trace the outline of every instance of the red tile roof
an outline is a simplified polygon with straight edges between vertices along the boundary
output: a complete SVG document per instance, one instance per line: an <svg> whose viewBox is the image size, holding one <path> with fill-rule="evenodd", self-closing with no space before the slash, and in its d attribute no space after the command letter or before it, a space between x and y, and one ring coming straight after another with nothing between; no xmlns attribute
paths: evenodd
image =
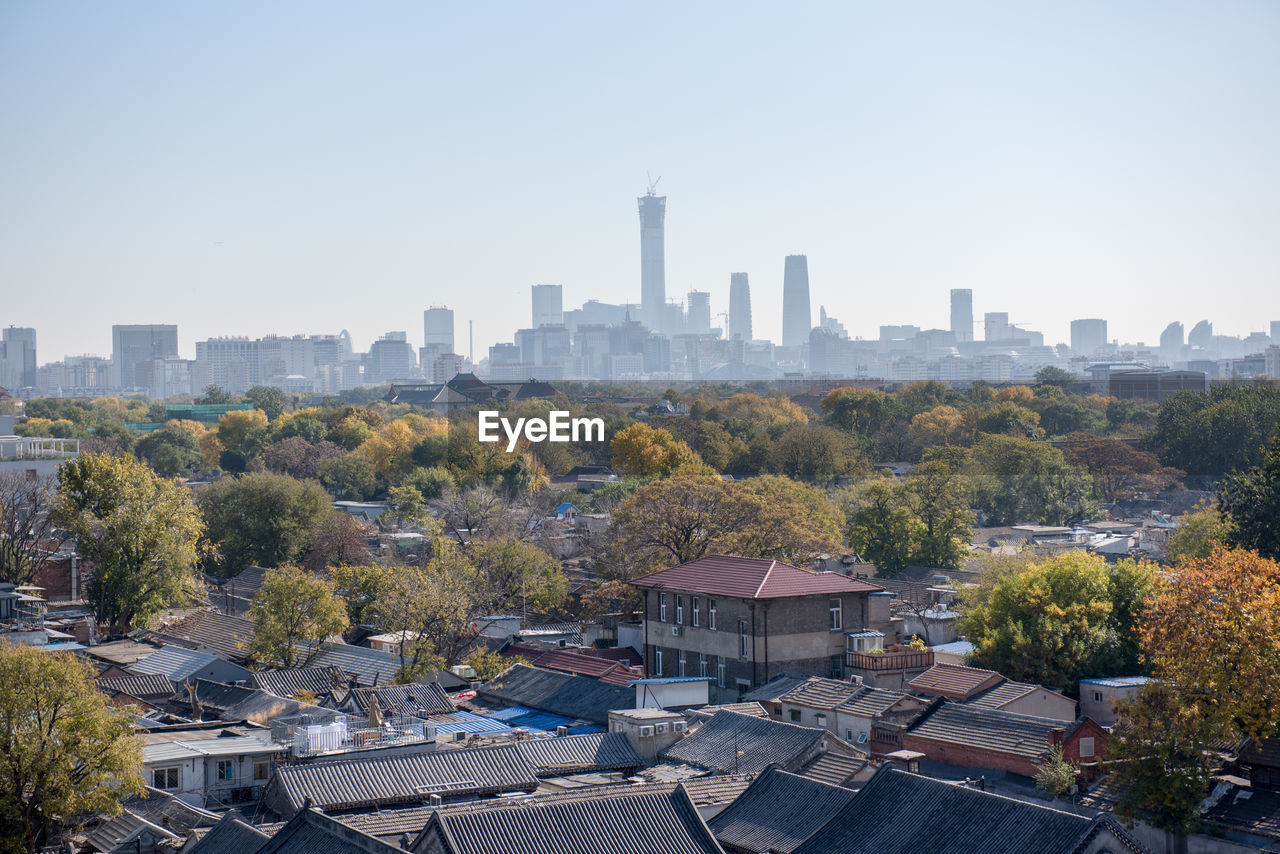
<svg viewBox="0 0 1280 854"><path fill-rule="evenodd" d="M960 700L965 700L1004 682L1005 678L995 671L948 664L936 664L908 682L908 687L912 692L934 696L940 696Z"/></svg>
<svg viewBox="0 0 1280 854"><path fill-rule="evenodd" d="M546 652L531 660L532 664L539 667L577 674L595 677L602 677L619 667L618 663L606 660L567 651L551 651Z"/></svg>
<svg viewBox="0 0 1280 854"><path fill-rule="evenodd" d="M883 588L867 581L832 572L814 572L774 560L722 555L708 555L692 561L634 579L631 583L639 587L662 588L701 593L708 595L752 599L764 599L845 593L880 592Z"/></svg>

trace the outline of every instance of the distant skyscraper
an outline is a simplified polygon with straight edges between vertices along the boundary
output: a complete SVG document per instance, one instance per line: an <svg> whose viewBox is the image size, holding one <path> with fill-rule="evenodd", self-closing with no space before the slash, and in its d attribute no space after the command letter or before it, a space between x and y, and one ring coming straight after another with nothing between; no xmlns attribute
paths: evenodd
<svg viewBox="0 0 1280 854"><path fill-rule="evenodd" d="M783 335L782 346L787 347L796 347L808 343L812 326L809 281L807 266L807 255L790 255L785 258L783 292Z"/></svg>
<svg viewBox="0 0 1280 854"><path fill-rule="evenodd" d="M1213 342L1213 330L1212 323L1206 320L1202 320L1193 327L1188 336L1188 344L1193 347L1208 349L1212 348Z"/></svg>
<svg viewBox="0 0 1280 854"><path fill-rule="evenodd" d="M0 341L0 386L12 391L25 387L35 387L37 380L36 329L11 326L4 329Z"/></svg>
<svg viewBox="0 0 1280 854"><path fill-rule="evenodd" d="M564 321L562 286L557 284L540 284L532 286L532 328L536 329L541 326L548 325L562 325Z"/></svg>
<svg viewBox="0 0 1280 854"><path fill-rule="evenodd" d="M1176 321L1169 324L1161 334L1159 348L1167 355L1176 355L1180 353L1185 341L1184 327L1182 323Z"/></svg>
<svg viewBox="0 0 1280 854"><path fill-rule="evenodd" d="M951 303L950 311L951 323L951 330L954 334L957 342L969 342L974 340L974 321L971 289L952 289L950 293Z"/></svg>
<svg viewBox="0 0 1280 854"><path fill-rule="evenodd" d="M456 353L454 334L454 314L452 310L446 307L433 306L424 311L424 350L433 355L438 355L446 353Z"/></svg>
<svg viewBox="0 0 1280 854"><path fill-rule="evenodd" d="M1270 335L1272 345L1280 346L1280 321L1270 321Z"/></svg>
<svg viewBox="0 0 1280 854"><path fill-rule="evenodd" d="M112 325L113 346L112 355L114 385L119 388L149 388L151 384L152 370L148 363L178 356L177 325L161 324L157 325Z"/></svg>
<svg viewBox="0 0 1280 854"><path fill-rule="evenodd" d="M647 194L638 198L638 207L641 226L641 294L642 316L639 320L653 330L668 331L663 324L666 304L665 274L664 225L666 196L655 196L651 185Z"/></svg>
<svg viewBox="0 0 1280 854"><path fill-rule="evenodd" d="M1070 327L1071 339L1071 347L1076 353L1088 356L1092 355L1107 344L1107 320L1096 319L1079 319L1071 321Z"/></svg>
<svg viewBox="0 0 1280 854"><path fill-rule="evenodd" d="M1013 337L1012 329L1007 312L989 312L984 314L984 340L989 341L1007 341Z"/></svg>
<svg viewBox="0 0 1280 854"><path fill-rule="evenodd" d="M686 323L686 332L692 334L710 334L711 327L710 292L692 291L688 295L688 301Z"/></svg>
<svg viewBox="0 0 1280 854"><path fill-rule="evenodd" d="M731 274L729 315L729 339L739 338L744 341L752 340L752 324L751 307L748 274L744 272Z"/></svg>

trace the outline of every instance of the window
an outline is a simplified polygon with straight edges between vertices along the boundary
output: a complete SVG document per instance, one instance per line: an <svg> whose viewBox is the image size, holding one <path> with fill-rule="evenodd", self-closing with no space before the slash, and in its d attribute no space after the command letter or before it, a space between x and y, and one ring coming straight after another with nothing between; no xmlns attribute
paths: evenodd
<svg viewBox="0 0 1280 854"><path fill-rule="evenodd" d="M1101 692L1094 692L1093 698L1095 702L1100 703L1104 700Z"/></svg>
<svg viewBox="0 0 1280 854"><path fill-rule="evenodd" d="M1083 737L1079 739L1079 754L1081 758L1093 757L1095 753L1094 737Z"/></svg>
<svg viewBox="0 0 1280 854"><path fill-rule="evenodd" d="M708 662L705 655L699 654L699 676L704 678L708 676Z"/></svg>
<svg viewBox="0 0 1280 854"><path fill-rule="evenodd" d="M681 678L686 676L686 656L683 650L680 653L678 661L678 674Z"/></svg>
<svg viewBox="0 0 1280 854"><path fill-rule="evenodd" d="M717 607L716 600L712 599L708 599L708 626L709 630L717 630L716 621Z"/></svg>
<svg viewBox="0 0 1280 854"><path fill-rule="evenodd" d="M852 742L854 739L854 734L852 730L846 730L846 741Z"/></svg>
<svg viewBox="0 0 1280 854"><path fill-rule="evenodd" d="M700 626L700 602L698 597L692 597L691 601L692 617L692 626L696 627Z"/></svg>
<svg viewBox="0 0 1280 854"><path fill-rule="evenodd" d="M751 684L748 680L742 679L735 679L736 687L740 694L745 694L751 690Z"/></svg>
<svg viewBox="0 0 1280 854"><path fill-rule="evenodd" d="M857 744L865 744L867 741L867 733L863 732L858 734L857 740Z"/></svg>
<svg viewBox="0 0 1280 854"><path fill-rule="evenodd" d="M720 688L726 688L726 666L724 660L717 661L717 686Z"/></svg>
<svg viewBox="0 0 1280 854"><path fill-rule="evenodd" d="M219 781L226 781L234 779L234 765L233 761L227 760L218 760L216 766L216 779Z"/></svg>
<svg viewBox="0 0 1280 854"><path fill-rule="evenodd" d="M654 675L659 677L663 675L663 657L661 648L654 648Z"/></svg>
<svg viewBox="0 0 1280 854"><path fill-rule="evenodd" d="M683 624L684 620L684 601L682 596L677 595L675 598L675 622L678 624Z"/></svg>
<svg viewBox="0 0 1280 854"><path fill-rule="evenodd" d="M827 716L824 714L816 714L816 725L819 727L825 727L827 722Z"/></svg>
<svg viewBox="0 0 1280 854"><path fill-rule="evenodd" d="M749 649L747 625L745 620L739 620L740 648L740 657L745 659L748 655Z"/></svg>
<svg viewBox="0 0 1280 854"><path fill-rule="evenodd" d="M842 627L842 603L839 598L829 599L829 630L834 631L839 631Z"/></svg>
<svg viewBox="0 0 1280 854"><path fill-rule="evenodd" d="M180 768L162 768L153 770L153 777L152 786L157 789L173 791L179 789L179 774Z"/></svg>
<svg viewBox="0 0 1280 854"><path fill-rule="evenodd" d="M659 620L663 622L667 622L667 594L663 593L659 593L658 599L659 601Z"/></svg>
<svg viewBox="0 0 1280 854"><path fill-rule="evenodd" d="M268 762L254 762L254 781L265 781L269 779L270 773L270 766Z"/></svg>
<svg viewBox="0 0 1280 854"><path fill-rule="evenodd" d="M789 714L791 722L798 723L800 722L802 717L801 712L798 708L789 710Z"/></svg>

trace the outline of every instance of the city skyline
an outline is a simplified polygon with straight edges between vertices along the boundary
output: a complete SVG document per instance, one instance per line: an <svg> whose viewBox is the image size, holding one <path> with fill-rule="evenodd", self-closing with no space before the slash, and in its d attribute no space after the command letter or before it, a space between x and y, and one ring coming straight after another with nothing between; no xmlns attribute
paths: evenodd
<svg viewBox="0 0 1280 854"><path fill-rule="evenodd" d="M459 336L474 321L477 349L525 326L531 284L561 283L566 304L642 301L634 202L652 172L671 201L665 224L665 295L710 291L712 319L729 309L728 274L749 273L757 337L781 341L783 256L808 255L812 301L864 339L885 323L949 329L947 293L973 289L975 316L1008 311L1010 323L1067 342L1070 317L1108 317L1110 338L1153 345L1168 322L1212 319L1218 333L1247 335L1277 312L1280 116L1280 7L1244 1L1212 9L1189 3L1033 9L1015 4L927 4L913 15L885 8L814 4L785 11L750 5L728 19L713 9L593 10L592 16L511 6L496 22L475 10L387 5L379 16L356 16L338 5L204 8L141 4L124 9L9 6L0 12L0 102L8 121L1 139L0 324L39 328L43 358L109 352L111 323L178 324L182 356L207 337L349 331L363 349L388 330L406 330L416 345L417 315L432 304L454 308ZM672 56L662 64L633 61L656 48Z"/></svg>

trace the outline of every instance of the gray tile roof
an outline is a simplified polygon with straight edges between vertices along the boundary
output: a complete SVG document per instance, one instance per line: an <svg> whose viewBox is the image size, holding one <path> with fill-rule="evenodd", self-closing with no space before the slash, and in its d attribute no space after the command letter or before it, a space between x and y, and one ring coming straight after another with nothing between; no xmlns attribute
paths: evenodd
<svg viewBox="0 0 1280 854"><path fill-rule="evenodd" d="M1007 681L967 701L968 705L987 708L998 709L1022 697L1035 691L1039 686L1023 683Z"/></svg>
<svg viewBox="0 0 1280 854"><path fill-rule="evenodd" d="M457 813L436 813L415 848L423 851L421 842L433 837L444 840L444 850L453 854L666 854L723 854L686 792L678 786L670 793L643 792L632 795L592 799L559 800L522 806Z"/></svg>
<svg viewBox="0 0 1280 854"><path fill-rule="evenodd" d="M788 692L802 685L810 678L808 675L791 673L778 676L758 688L743 695L740 699L744 702L762 702L775 701Z"/></svg>
<svg viewBox="0 0 1280 854"><path fill-rule="evenodd" d="M851 682L820 677L812 677L780 697L781 702L813 708L832 710L841 705L860 690L860 686Z"/></svg>
<svg viewBox="0 0 1280 854"><path fill-rule="evenodd" d="M256 854L401 854L401 849L349 827L330 817L313 809L306 809L301 811L275 833L268 842L256 849ZM242 851L227 854L248 854Z"/></svg>
<svg viewBox="0 0 1280 854"><path fill-rule="evenodd" d="M129 669L138 674L161 674L173 681L179 682L217 659L213 653L188 649L176 646L165 646L150 655L135 662Z"/></svg>
<svg viewBox="0 0 1280 854"><path fill-rule="evenodd" d="M300 810L308 797L319 810L338 811L381 805L424 803L433 794L449 797L533 790L538 785L534 770L513 745L423 753L354 761L335 761L279 768L268 784L264 797L266 805L281 816L290 817Z"/></svg>
<svg viewBox="0 0 1280 854"><path fill-rule="evenodd" d="M243 663L250 658L249 648L253 638L254 623L247 619L227 615L210 610L199 610L187 614L181 619L163 626L146 634L168 641L173 641L211 651L228 660Z"/></svg>
<svg viewBox="0 0 1280 854"><path fill-rule="evenodd" d="M162 673L148 673L133 676L98 680L97 684L100 689L109 693L122 692L136 698L147 700L156 699L167 699L174 694L174 683Z"/></svg>
<svg viewBox="0 0 1280 854"><path fill-rule="evenodd" d="M351 697L360 714L367 714L370 706L370 697L376 695L381 711L395 710L405 715L416 715L447 714L455 711L455 706L437 682L382 686L374 688L362 688L352 691Z"/></svg>
<svg viewBox="0 0 1280 854"><path fill-rule="evenodd" d="M720 843L735 850L789 854L807 838L825 824L856 795L852 790L815 781L774 768L759 776L744 793L727 808L706 822Z"/></svg>
<svg viewBox="0 0 1280 854"><path fill-rule="evenodd" d="M246 823L240 815L233 811L228 813L194 845L184 850L184 854L249 854L258 850L269 838L266 834Z"/></svg>
<svg viewBox="0 0 1280 854"><path fill-rule="evenodd" d="M1023 757L1034 760L1049 752L1052 733L1056 730L1063 730L1069 725L1061 721L1017 714L948 701L942 703L913 724L907 730L911 735L951 744L964 745Z"/></svg>
<svg viewBox="0 0 1280 854"><path fill-rule="evenodd" d="M112 852L127 846L146 834L155 840L177 840L178 835L147 819L126 810L116 817L98 825L86 838L87 847L92 851Z"/></svg>
<svg viewBox="0 0 1280 854"><path fill-rule="evenodd" d="M660 757L664 760L689 764L723 773L760 774L769 764L788 765L812 749L819 740L828 735L824 730L773 721L727 711L720 711L695 731L671 745Z"/></svg>
<svg viewBox="0 0 1280 854"><path fill-rule="evenodd" d="M618 769L635 769L645 765L644 760L638 755L625 734L604 732L575 735L555 738L541 738L517 742L517 748L539 777Z"/></svg>
<svg viewBox="0 0 1280 854"><path fill-rule="evenodd" d="M283 698L292 698L301 692L309 692L318 696L329 693L336 686L345 687L351 677L339 668L335 667L316 666L254 673L248 683L252 687L263 689Z"/></svg>
<svg viewBox="0 0 1280 854"><path fill-rule="evenodd" d="M798 774L809 779L835 786L844 786L868 764L865 759L832 752L826 752L814 758L799 769Z"/></svg>
<svg viewBox="0 0 1280 854"><path fill-rule="evenodd" d="M394 683L395 674L399 667L399 659L395 656L369 648L336 643L326 643L309 654L306 663L309 667L322 667L335 666L352 675L360 686L386 685Z"/></svg>
<svg viewBox="0 0 1280 854"><path fill-rule="evenodd" d="M840 705L839 711L860 717L873 718L882 714L894 704L909 695L905 692L863 686L860 690L854 693L847 701Z"/></svg>
<svg viewBox="0 0 1280 854"><path fill-rule="evenodd" d="M509 704L522 705L559 715L607 724L609 710L634 707L635 698L634 689L605 683L593 678L517 664L500 676L480 686L477 690L479 697L499 700Z"/></svg>
<svg viewBox="0 0 1280 854"><path fill-rule="evenodd" d="M833 818L795 850L793 854L882 854L886 852L930 852L934 854L957 854L1007 852L1011 854L1071 852L1091 829L1090 819L1028 803L911 774L886 766Z"/></svg>

